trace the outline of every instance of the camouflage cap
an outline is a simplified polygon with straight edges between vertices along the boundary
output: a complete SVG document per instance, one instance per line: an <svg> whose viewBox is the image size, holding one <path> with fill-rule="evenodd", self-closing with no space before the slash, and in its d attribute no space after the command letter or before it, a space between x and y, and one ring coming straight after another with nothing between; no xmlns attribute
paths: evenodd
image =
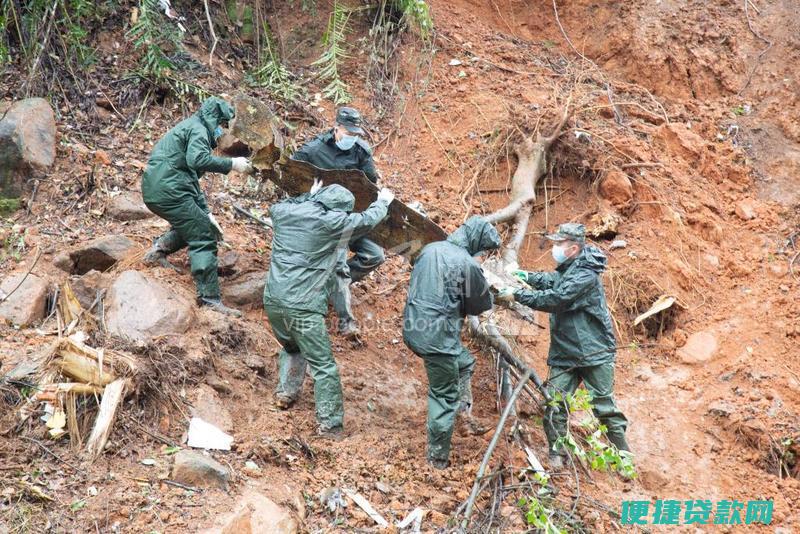
<svg viewBox="0 0 800 534"><path fill-rule="evenodd" d="M566 223L559 225L557 233L546 235L547 239L554 241L573 241L581 244L585 242L585 228L583 224L575 223Z"/></svg>
<svg viewBox="0 0 800 534"><path fill-rule="evenodd" d="M349 107L342 107L338 109L335 122L345 128L349 133L357 135L362 135L365 133L361 126L362 122L362 118L360 114L356 109Z"/></svg>

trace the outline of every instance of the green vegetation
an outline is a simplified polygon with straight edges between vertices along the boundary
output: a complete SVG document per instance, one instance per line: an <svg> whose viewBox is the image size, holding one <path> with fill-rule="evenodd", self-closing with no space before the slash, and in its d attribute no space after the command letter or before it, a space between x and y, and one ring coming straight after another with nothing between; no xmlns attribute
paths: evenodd
<svg viewBox="0 0 800 534"><path fill-rule="evenodd" d="M291 100L303 92L302 88L294 82L292 74L281 61L279 56L268 24L265 21L263 35L264 45L260 55L259 66L248 75L248 82L253 86L266 88L272 96L285 100Z"/></svg>
<svg viewBox="0 0 800 534"><path fill-rule="evenodd" d="M348 32L348 23L352 13L351 9L343 5L337 0L329 17L327 28L323 37L324 53L312 64L319 67L319 78L327 83L322 92L325 97L330 99L336 104L348 103L351 99L347 85L341 78L340 69L342 62L349 57L345 50L346 44L346 36Z"/></svg>

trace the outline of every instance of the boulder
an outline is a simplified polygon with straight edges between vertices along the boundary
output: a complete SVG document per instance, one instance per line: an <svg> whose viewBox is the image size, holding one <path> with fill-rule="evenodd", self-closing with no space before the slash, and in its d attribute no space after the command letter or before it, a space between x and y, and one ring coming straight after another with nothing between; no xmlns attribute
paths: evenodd
<svg viewBox="0 0 800 534"><path fill-rule="evenodd" d="M7 277L0 285L0 300L9 295L7 299L0 302L0 319L21 327L27 326L44 318L46 313L49 286L46 281L33 274L28 274L26 278L24 272ZM15 289L25 276L25 278L19 288Z"/></svg>
<svg viewBox="0 0 800 534"><path fill-rule="evenodd" d="M227 305L232 305L251 309L262 307L263 293L267 276L267 272L253 272L240 277L234 284L223 286L222 291L223 299Z"/></svg>
<svg viewBox="0 0 800 534"><path fill-rule="evenodd" d="M88 309L94 302L96 298L98 290L107 289L111 282L111 276L96 270L92 270L81 276L74 276L70 277L70 285L76 297L84 309Z"/></svg>
<svg viewBox="0 0 800 534"><path fill-rule="evenodd" d="M60 254L53 260L56 266L73 274L84 274L92 270L105 271L131 254L138 247L135 242L123 235L112 235L98 238L66 254Z"/></svg>
<svg viewBox="0 0 800 534"><path fill-rule="evenodd" d="M138 341L146 341L158 336L170 334L182 334L191 326L195 317L192 304L163 283L151 279L136 271L124 271L114 282L108 292L105 303L105 315L108 331L118 336Z"/></svg>
<svg viewBox="0 0 800 534"><path fill-rule="evenodd" d="M298 523L291 511L279 505L263 494L250 490L242 495L231 513L220 518L215 527L201 532L205 534L293 534L298 532Z"/></svg>
<svg viewBox="0 0 800 534"><path fill-rule="evenodd" d="M633 186L628 176L624 173L620 171L612 170L605 175L604 179L600 182L599 189L601 197L607 200L615 206L619 206L627 204L633 197Z"/></svg>
<svg viewBox="0 0 800 534"><path fill-rule="evenodd" d="M706 331L701 331L693 334L687 339L686 344L677 351L677 354L683 363L692 364L702 363L711 359L716 354L718 347L717 337L713 333Z"/></svg>
<svg viewBox="0 0 800 534"><path fill-rule="evenodd" d="M175 481L187 485L204 488L214 487L225 490L231 478L229 469L209 456L190 450L181 450L175 456L171 477Z"/></svg>
<svg viewBox="0 0 800 534"><path fill-rule="evenodd" d="M54 113L49 103L41 98L32 98L16 102L10 106L0 122L0 197L13 198L20 197L24 183L34 171L43 171L54 164L56 152L56 127Z"/></svg>
<svg viewBox="0 0 800 534"><path fill-rule="evenodd" d="M207 422L212 424L227 433L230 433L233 429L233 422L232 417L217 393L213 388L205 384L201 384L193 393L193 397L191 415L202 419Z"/></svg>
<svg viewBox="0 0 800 534"><path fill-rule="evenodd" d="M756 216L755 207L752 200L743 200L736 203L735 208L735 213L741 220L746 221L753 220Z"/></svg>
<svg viewBox="0 0 800 534"><path fill-rule="evenodd" d="M147 219L155 216L144 204L140 194L131 191L127 191L111 198L107 205L106 211L109 216L120 221L130 221Z"/></svg>
<svg viewBox="0 0 800 534"><path fill-rule="evenodd" d="M217 268L219 276L229 276L235 273L236 269L236 264L239 259L239 254L234 251L227 251L218 256L218 264Z"/></svg>

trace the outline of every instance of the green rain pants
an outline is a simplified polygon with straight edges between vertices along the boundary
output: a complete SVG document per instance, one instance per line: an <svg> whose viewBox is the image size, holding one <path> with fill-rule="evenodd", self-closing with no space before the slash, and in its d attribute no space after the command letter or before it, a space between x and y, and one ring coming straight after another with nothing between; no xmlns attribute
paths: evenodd
<svg viewBox="0 0 800 534"><path fill-rule="evenodd" d="M428 393L427 433L428 443L427 455L429 460L448 460L451 446L451 441L457 413L470 410L472 401L471 388L471 378L476 360L464 347L458 356L447 354L433 354L419 355L423 358L429 382Z"/></svg>
<svg viewBox="0 0 800 534"><path fill-rule="evenodd" d="M188 251L191 267L191 273L195 282L198 297L217 299L220 297L220 292L217 269L217 231L212 225L205 210L200 207L195 200L188 196L184 196L174 202L148 203L147 207L154 213L169 222L172 228L156 240L155 246L166 254L170 254L188 246Z"/></svg>
<svg viewBox="0 0 800 534"><path fill-rule="evenodd" d="M591 395L594 414L602 424L606 426L608 439L621 450L629 450L625 437L627 426L627 419L616 405L613 394L614 378L614 361L596 366L572 368L551 367L549 371L550 377L546 383L551 396L560 391L565 396L574 393L582 381ZM557 440L566 434L567 416L565 406L561 403L558 407L550 406L546 408L543 424L550 451L561 452L554 449Z"/></svg>
<svg viewBox="0 0 800 534"><path fill-rule="evenodd" d="M282 346L278 359L279 377L276 394L294 401L300 396L307 364L310 369L314 384L314 392L317 420L321 428L325 430L342 427L344 414L342 388L338 368L333 356L323 314L269 305L265 304L265 309L275 336Z"/></svg>

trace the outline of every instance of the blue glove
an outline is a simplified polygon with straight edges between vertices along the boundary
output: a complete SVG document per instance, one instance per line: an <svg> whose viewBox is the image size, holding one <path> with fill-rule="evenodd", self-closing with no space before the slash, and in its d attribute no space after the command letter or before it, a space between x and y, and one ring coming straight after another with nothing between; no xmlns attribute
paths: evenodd
<svg viewBox="0 0 800 534"><path fill-rule="evenodd" d="M520 270L515 270L510 273L510 274L521 282L528 284L527 283L528 278L528 274L526 271Z"/></svg>

